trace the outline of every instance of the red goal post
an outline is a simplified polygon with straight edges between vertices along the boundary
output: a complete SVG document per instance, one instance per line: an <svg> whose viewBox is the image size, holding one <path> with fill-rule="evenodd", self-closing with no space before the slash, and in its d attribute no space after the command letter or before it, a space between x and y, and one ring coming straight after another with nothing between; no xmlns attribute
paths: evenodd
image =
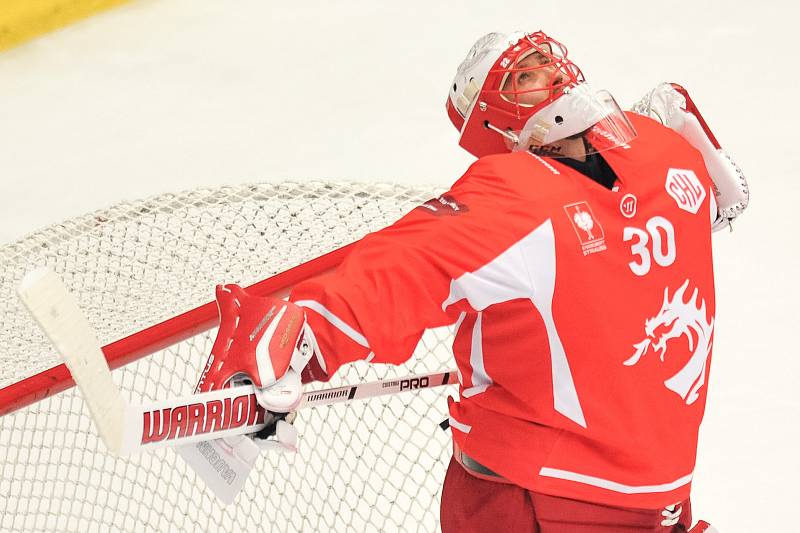
<svg viewBox="0 0 800 533"><path fill-rule="evenodd" d="M316 181L250 185L191 191L122 204L50 227L0 248L0 337L0 531L246 531L250 530L293 531L437 531L439 488L450 453L449 435L437 427L447 415L443 389L312 409L297 416L301 452L295 455L263 454L235 503L225 508L171 449L122 458L108 454L66 369L16 299L13 291L25 272L46 265L52 268L75 294L101 340L116 382L132 402L190 393L215 335L216 306L210 301L215 283L232 282L253 286L259 294L284 294L297 282L335 267L349 250L346 245L390 223L438 193L434 188ZM359 363L342 368L327 386L448 370L451 365L451 333L443 329L427 331L410 362L400 367Z"/></svg>

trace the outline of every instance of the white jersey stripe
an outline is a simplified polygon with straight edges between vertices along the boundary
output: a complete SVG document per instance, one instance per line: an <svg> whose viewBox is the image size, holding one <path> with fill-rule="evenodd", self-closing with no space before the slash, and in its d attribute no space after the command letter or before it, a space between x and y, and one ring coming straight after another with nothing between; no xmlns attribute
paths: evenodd
<svg viewBox="0 0 800 533"><path fill-rule="evenodd" d="M318 313L340 331L355 342L366 348L370 347L365 337L350 326L319 302L312 300L302 300L294 302L298 306L310 309Z"/></svg>
<svg viewBox="0 0 800 533"><path fill-rule="evenodd" d="M466 312L461 312L456 322L453 327L453 337L456 337L458 334L462 324L467 314ZM463 386L464 381L459 367L456 367L457 375L459 384Z"/></svg>
<svg viewBox="0 0 800 533"><path fill-rule="evenodd" d="M553 403L555 410L585 428L587 425L566 354L555 323L552 309L555 287L556 265L556 250L552 219L549 219L487 263L473 272L466 272L451 282L449 295L442 304L442 310L465 298L475 310L481 312L490 306L520 298L529 298L539 311L548 335L554 398ZM492 384L487 375L485 380L475 385ZM470 362L474 365L474 342Z"/></svg>
<svg viewBox="0 0 800 533"><path fill-rule="evenodd" d="M472 375L471 379L472 387L465 389L462 393L462 397L468 398L484 392L489 386L493 384L493 381L486 371L484 361L482 333L482 312L478 312L476 320L473 326L471 345L470 365L472 368Z"/></svg>
<svg viewBox="0 0 800 533"><path fill-rule="evenodd" d="M463 423L450 416L449 419L449 423L450 427L454 428L460 431L465 434L471 432L471 426Z"/></svg>
<svg viewBox="0 0 800 533"><path fill-rule="evenodd" d="M669 483L653 485L632 486L601 478L564 470L542 467L539 473L540 476L572 481L605 489L615 492L626 494L640 494L669 492L681 487L691 482L694 473L689 474Z"/></svg>

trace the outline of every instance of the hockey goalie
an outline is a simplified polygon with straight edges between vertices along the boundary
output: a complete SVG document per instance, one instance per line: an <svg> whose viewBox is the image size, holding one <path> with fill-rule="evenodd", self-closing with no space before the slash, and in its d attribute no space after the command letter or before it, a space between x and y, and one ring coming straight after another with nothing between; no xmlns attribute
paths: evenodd
<svg viewBox="0 0 800 533"><path fill-rule="evenodd" d="M741 171L721 149L686 92L672 83L659 85L629 112L623 112L609 92L592 89L561 43L543 32L484 35L469 51L449 89L445 110L459 133L459 145L478 158L445 194L416 208L394 224L363 239L335 271L295 286L288 301L252 296L233 284L218 288L221 327L198 390L209 391L243 379L255 385L259 402L275 421L259 439L289 449L296 445L290 415L300 401L303 382L325 381L343 365L358 360L399 364L409 359L425 328L455 325L453 352L459 371L459 394L449 400L449 423L454 449L441 496L441 529L446 533L501 531L533 533L713 531L707 523L692 524L690 497L700 423L704 412L715 329L715 302L711 231L729 226L748 204L747 186Z"/></svg>

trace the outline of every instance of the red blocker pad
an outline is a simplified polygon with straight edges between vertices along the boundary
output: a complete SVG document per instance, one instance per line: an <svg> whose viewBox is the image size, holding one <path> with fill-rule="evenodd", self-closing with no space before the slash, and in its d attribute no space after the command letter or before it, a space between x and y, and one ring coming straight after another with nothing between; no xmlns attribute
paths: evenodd
<svg viewBox="0 0 800 533"><path fill-rule="evenodd" d="M216 286L216 296L220 319L218 334L196 389L199 393L227 387L233 378L246 377L258 388L268 387L286 374L305 325L305 314L300 307L279 298L250 295L237 285Z"/></svg>

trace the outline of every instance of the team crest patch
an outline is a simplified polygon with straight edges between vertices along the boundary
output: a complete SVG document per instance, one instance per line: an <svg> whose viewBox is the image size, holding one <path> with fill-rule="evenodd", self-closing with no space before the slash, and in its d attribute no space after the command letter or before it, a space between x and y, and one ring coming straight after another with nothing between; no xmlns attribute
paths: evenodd
<svg viewBox="0 0 800 533"><path fill-rule="evenodd" d="M581 201L573 204L565 205L564 210L574 229L581 245L582 251L584 256L603 251L607 249L605 242L603 229L601 224L594 215L589 205L586 201Z"/></svg>
<svg viewBox="0 0 800 533"><path fill-rule="evenodd" d="M430 200L416 207L419 209L423 209L436 216L456 215L470 211L465 204L457 202L452 196L446 195L441 196Z"/></svg>
<svg viewBox="0 0 800 533"><path fill-rule="evenodd" d="M623 216L627 218L633 218L636 213L637 203L637 199L635 195L629 193L624 195L620 203L620 210Z"/></svg>
<svg viewBox="0 0 800 533"><path fill-rule="evenodd" d="M692 170L670 168L667 174L665 185L666 190L676 202L678 207L693 214L697 213L706 196L706 192L696 175Z"/></svg>

